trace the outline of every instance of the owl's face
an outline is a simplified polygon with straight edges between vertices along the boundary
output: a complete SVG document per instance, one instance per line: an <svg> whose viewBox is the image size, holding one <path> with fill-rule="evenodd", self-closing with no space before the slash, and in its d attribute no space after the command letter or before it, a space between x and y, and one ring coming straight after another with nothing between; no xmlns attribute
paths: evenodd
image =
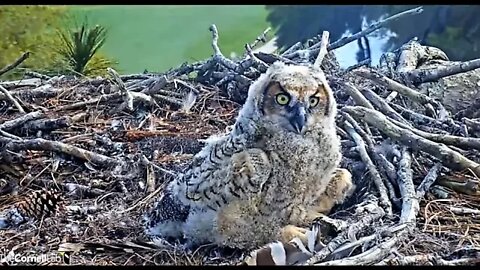
<svg viewBox="0 0 480 270"><path fill-rule="evenodd" d="M268 79L262 86L258 107L263 117L262 118L269 126L298 134L305 134L306 130L311 130L324 120L332 119L335 106L333 96L323 74L317 69L305 66L288 66L284 64L277 64L267 74Z"/></svg>

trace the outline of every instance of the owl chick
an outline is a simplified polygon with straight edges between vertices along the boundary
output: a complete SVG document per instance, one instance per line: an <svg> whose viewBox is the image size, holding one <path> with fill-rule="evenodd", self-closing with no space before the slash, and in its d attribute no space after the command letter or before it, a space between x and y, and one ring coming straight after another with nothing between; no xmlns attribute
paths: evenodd
<svg viewBox="0 0 480 270"><path fill-rule="evenodd" d="M165 191L145 216L147 234L164 237L184 237L191 244L215 243L219 245L245 249L253 249L277 240L287 242L298 236L305 240L303 227L307 227L325 211L324 207L334 205L330 202L338 199L323 195L341 160L340 141L335 130L336 101L323 73L317 66L287 65L281 62L276 62L250 86L247 99L239 114L231 132L223 136L215 136L206 141L206 146L193 159L188 168L166 187ZM349 190L352 186L350 179L338 183L339 188Z"/></svg>

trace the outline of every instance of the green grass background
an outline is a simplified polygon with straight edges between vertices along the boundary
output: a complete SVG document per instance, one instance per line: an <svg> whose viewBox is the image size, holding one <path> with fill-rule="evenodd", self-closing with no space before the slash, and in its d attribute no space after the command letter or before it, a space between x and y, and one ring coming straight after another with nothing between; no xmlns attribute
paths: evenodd
<svg viewBox="0 0 480 270"><path fill-rule="evenodd" d="M135 73L147 70L160 72L179 65L186 61L191 62L207 58L212 55L211 38L211 33L208 29L212 23L216 24L219 32L219 46L223 53L228 57L232 51L238 54L243 52L245 43L252 41L270 25L266 20L267 12L264 5L231 5L227 6L215 5L137 5L121 6L123 5L95 6L71 6L71 12L76 18L83 19L86 15L91 23L103 25L109 29L107 40L101 51L119 62L119 68L122 73Z"/></svg>

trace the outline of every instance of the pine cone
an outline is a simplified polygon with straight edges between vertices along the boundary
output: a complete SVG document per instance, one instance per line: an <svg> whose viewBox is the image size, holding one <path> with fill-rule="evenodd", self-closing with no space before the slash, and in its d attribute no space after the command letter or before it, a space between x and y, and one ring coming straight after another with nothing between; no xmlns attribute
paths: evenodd
<svg viewBox="0 0 480 270"><path fill-rule="evenodd" d="M39 219L43 216L50 216L56 212L62 199L61 193L57 191L51 191L44 189L33 192L20 201L15 203L12 207L9 208L4 216L5 217L0 218L0 228L11 227L9 226L15 225L16 226L22 223L26 222L31 219Z"/></svg>

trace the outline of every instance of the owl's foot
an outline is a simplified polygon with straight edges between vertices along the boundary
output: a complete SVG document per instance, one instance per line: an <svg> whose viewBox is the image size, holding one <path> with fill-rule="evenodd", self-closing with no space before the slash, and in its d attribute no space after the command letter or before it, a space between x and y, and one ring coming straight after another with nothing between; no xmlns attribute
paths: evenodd
<svg viewBox="0 0 480 270"><path fill-rule="evenodd" d="M280 236L281 242L286 243L296 242L298 246L302 246L306 247L309 252L314 252L315 247L319 244L323 246L322 237L319 231L319 226L314 225L311 230L299 227L292 225L287 225L281 229ZM298 243L299 240L302 243Z"/></svg>
<svg viewBox="0 0 480 270"><path fill-rule="evenodd" d="M324 193L320 197L318 207L314 210L319 213L328 214L335 205L343 203L344 200L353 193L355 187L352 181L352 177L351 173L347 170L342 168L337 168L326 189Z"/></svg>
<svg viewBox="0 0 480 270"><path fill-rule="evenodd" d="M306 244L307 242L307 238L306 234L308 230L304 228L302 228L292 225L287 225L281 229L280 236L281 241L284 242L289 242L293 239L295 238L299 238L302 242Z"/></svg>

